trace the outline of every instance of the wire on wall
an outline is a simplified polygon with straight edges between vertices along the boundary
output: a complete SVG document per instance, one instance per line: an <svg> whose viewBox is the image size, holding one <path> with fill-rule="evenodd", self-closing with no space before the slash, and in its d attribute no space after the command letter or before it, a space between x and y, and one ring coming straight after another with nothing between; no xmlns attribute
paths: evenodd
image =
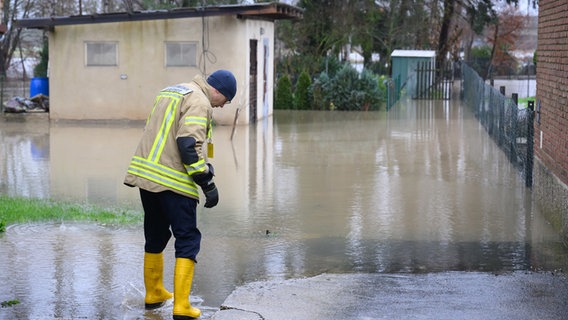
<svg viewBox="0 0 568 320"><path fill-rule="evenodd" d="M204 16L202 16L202 50L201 55L199 60L201 74L205 76L207 75L207 62L209 62L214 65L217 61L215 54L209 51L209 28L208 19ZM205 1L203 1L203 9L205 6Z"/></svg>

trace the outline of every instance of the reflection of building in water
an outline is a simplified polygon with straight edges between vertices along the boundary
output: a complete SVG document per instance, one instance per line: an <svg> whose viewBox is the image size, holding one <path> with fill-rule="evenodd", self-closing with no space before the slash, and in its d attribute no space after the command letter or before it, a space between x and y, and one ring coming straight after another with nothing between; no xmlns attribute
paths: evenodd
<svg viewBox="0 0 568 320"><path fill-rule="evenodd" d="M49 196L49 158L50 154L49 131L48 120L34 115L18 115L7 116L0 120L0 162L0 194L11 196L18 196L38 198L45 198Z"/></svg>
<svg viewBox="0 0 568 320"><path fill-rule="evenodd" d="M53 123L50 132L51 158L51 191L53 198L58 199L98 204L119 205L123 201L127 202L138 195L128 188L118 187L122 182L127 165L140 136L142 124L125 128L118 125L91 125L82 123L66 124L59 124Z"/></svg>

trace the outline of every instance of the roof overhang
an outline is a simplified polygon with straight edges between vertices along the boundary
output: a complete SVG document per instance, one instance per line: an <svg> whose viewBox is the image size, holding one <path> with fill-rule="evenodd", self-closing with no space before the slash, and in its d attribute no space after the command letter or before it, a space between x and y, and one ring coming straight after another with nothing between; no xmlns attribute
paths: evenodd
<svg viewBox="0 0 568 320"><path fill-rule="evenodd" d="M412 57L417 58L415 57L426 58L432 58L436 56L436 51L430 50L402 50L396 49L391 53L391 57Z"/></svg>
<svg viewBox="0 0 568 320"><path fill-rule="evenodd" d="M67 25L87 24L117 22L155 20L215 16L232 15L242 19L257 19L273 21L285 19L294 20L298 20L303 18L303 10L294 6L282 3L274 3L262 3L247 5L232 5L212 6L189 8L180 8L165 10L139 11L70 16L42 18L35 18L15 20L15 26L21 28L44 29L51 29L56 26Z"/></svg>

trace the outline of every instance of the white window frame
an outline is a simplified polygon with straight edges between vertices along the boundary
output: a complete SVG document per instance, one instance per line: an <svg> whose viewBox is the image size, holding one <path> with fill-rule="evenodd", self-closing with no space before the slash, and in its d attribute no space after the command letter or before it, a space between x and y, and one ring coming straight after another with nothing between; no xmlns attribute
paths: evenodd
<svg viewBox="0 0 568 320"><path fill-rule="evenodd" d="M197 67L197 42L187 41L166 41L164 44L164 63L165 67ZM187 47L188 52L184 52L184 46L188 46ZM172 55L175 55L175 59L173 59ZM172 50L176 50L176 52L172 52Z"/></svg>
<svg viewBox="0 0 568 320"><path fill-rule="evenodd" d="M84 46L85 50L85 66L90 67L107 67L118 66L119 57L118 52L118 46L119 46L117 41L86 41ZM114 57L111 56L113 50L114 52ZM106 53L108 56L104 57ZM94 46L99 46L98 48ZM92 50L97 50L95 52Z"/></svg>

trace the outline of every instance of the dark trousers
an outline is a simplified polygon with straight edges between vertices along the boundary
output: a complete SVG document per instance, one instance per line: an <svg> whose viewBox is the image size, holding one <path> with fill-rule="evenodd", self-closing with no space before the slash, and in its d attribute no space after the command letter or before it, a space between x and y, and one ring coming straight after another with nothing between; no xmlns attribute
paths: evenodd
<svg viewBox="0 0 568 320"><path fill-rule="evenodd" d="M188 258L196 261L196 257L200 249L201 234L197 227L196 218L196 209L198 201L178 194L170 191L155 193L140 189L140 195L144 211L144 222L145 252L152 253L161 253L165 248L173 232L175 240L175 258Z"/></svg>

